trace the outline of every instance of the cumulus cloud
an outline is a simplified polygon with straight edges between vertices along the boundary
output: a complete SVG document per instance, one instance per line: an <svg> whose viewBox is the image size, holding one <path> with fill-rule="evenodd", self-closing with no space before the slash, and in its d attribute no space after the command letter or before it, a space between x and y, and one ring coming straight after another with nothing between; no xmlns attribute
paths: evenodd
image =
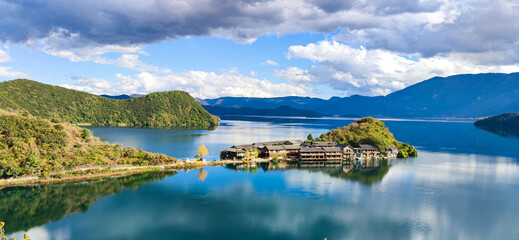
<svg viewBox="0 0 519 240"><path fill-rule="evenodd" d="M151 71L161 73L167 73L171 72L169 69L161 68L147 64L143 62L139 59L139 55L135 54L124 54L117 60L116 65L118 66L127 68L142 72L149 71Z"/></svg>
<svg viewBox="0 0 519 240"><path fill-rule="evenodd" d="M11 70L11 67L4 67L0 66L0 77L13 78L28 78L28 75L22 72L14 71Z"/></svg>
<svg viewBox="0 0 519 240"><path fill-rule="evenodd" d="M519 65L485 65L466 61L465 55L455 54L425 58L402 54L380 49L369 50L363 47L356 48L340 42L332 40L328 41L321 41L316 44L312 43L305 46L300 45L290 46L286 57L306 59L317 63L306 70L294 67L283 70L276 70L275 76L290 82L309 85L318 84L326 84L337 90L347 91L347 95L357 94L368 95L385 95L431 77L438 76L446 76L465 73L498 72L514 72L519 71Z"/></svg>
<svg viewBox="0 0 519 240"><path fill-rule="evenodd" d="M36 39L43 39L67 36L71 41L61 45L58 49L73 49L78 46L130 46L141 45L188 36L203 36L212 35L231 39L241 43L250 43L262 35L280 35L305 32L318 32L327 33L342 29L344 34L338 37L341 41L351 40L363 42L368 49L382 49L407 53L419 53L427 57L443 53L459 52L474 53L493 51L504 51L512 47L516 48L519 30L519 23L516 19L519 13L518 1L502 0L489 1L485 0L376 0L370 1L350 0L344 1L322 0L291 0L231 1L203 0L178 1L158 0L142 2L137 0L75 1L48 0L43 2L25 1L0 1L0 41L22 43Z"/></svg>
<svg viewBox="0 0 519 240"><path fill-rule="evenodd" d="M212 72L194 71L187 71L180 73L173 73L165 75L158 75L147 72L143 72L132 76L117 74L117 81L111 82L102 79L88 78L77 78L75 85L61 85L64 87L89 92L96 94L129 94L138 93L143 94L160 91L177 90L183 90L198 98L215 98L225 96L250 97L270 97L292 95L308 95L314 91L310 88L301 84L274 83L267 80L263 80L228 71L220 74Z"/></svg>
<svg viewBox="0 0 519 240"><path fill-rule="evenodd" d="M6 51L1 48L0 49L0 63L4 63L9 61L10 60L10 56L9 55Z"/></svg>

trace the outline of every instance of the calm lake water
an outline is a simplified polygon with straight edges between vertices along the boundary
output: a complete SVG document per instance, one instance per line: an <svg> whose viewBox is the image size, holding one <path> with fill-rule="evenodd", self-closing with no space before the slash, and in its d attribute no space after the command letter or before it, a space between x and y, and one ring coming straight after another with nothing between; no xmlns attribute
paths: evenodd
<svg viewBox="0 0 519 240"><path fill-rule="evenodd" d="M127 177L77 183L0 189L0 219L6 221L6 231L19 239L26 230L33 239L325 239L519 239L519 139L515 135L497 134L475 128L471 122L439 122L393 120L385 122L398 140L415 145L419 151L419 158L392 161L378 168L346 175L341 169L274 169L276 166L241 169L226 167L211 167L198 170L141 174ZM219 151L232 145L272 140L291 139L305 139L309 132L315 137L326 131L353 122L348 119L320 119L254 118L223 119L221 126L214 131L192 130L168 130L125 128L91 128L95 134L105 140L170 155L179 158L194 157L198 145L206 144L212 159L217 159Z"/></svg>

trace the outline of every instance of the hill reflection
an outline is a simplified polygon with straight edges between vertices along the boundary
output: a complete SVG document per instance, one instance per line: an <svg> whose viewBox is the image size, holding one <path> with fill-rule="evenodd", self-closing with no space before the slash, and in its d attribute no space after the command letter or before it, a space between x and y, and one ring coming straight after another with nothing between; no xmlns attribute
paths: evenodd
<svg viewBox="0 0 519 240"><path fill-rule="evenodd" d="M113 178L76 183L70 183L54 184L25 187L18 187L8 188L0 190L0 214L1 220L6 222L5 230L7 234L28 230L34 227L43 225L52 221L57 221L74 213L82 213L87 211L90 206L100 198L109 195L118 193L125 189L136 189L144 184L163 179L176 174L176 172L153 172L134 175L117 178Z"/></svg>

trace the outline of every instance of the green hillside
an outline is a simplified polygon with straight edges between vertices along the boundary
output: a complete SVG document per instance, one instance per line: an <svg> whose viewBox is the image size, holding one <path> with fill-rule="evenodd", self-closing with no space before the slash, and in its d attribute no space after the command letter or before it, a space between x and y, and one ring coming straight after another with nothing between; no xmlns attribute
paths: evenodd
<svg viewBox="0 0 519 240"><path fill-rule="evenodd" d="M491 127L508 128L519 129L519 113L514 113L510 112L512 113L506 113L495 116L488 117L477 121L473 124L476 126L485 127Z"/></svg>
<svg viewBox="0 0 519 240"><path fill-rule="evenodd" d="M331 130L330 132L322 134L318 140L336 142L342 144L348 144L357 147L361 144L370 144L375 146L382 152L387 152L392 145L399 149L399 157L405 158L408 157L417 156L418 153L414 147L407 144L398 142L383 122L371 117L367 117L356 121L344 127Z"/></svg>
<svg viewBox="0 0 519 240"><path fill-rule="evenodd" d="M177 159L160 154L149 153L135 148L123 147L119 145L106 143L91 135L89 130L66 124L53 123L42 118L29 116L22 116L0 111L0 178L28 176L52 177L52 174L60 171L69 170L79 167L90 167L124 165L142 166L157 165L177 162Z"/></svg>
<svg viewBox="0 0 519 240"><path fill-rule="evenodd" d="M213 128L218 125L218 118L210 114L186 92L181 91L159 92L136 98L121 100L110 99L92 94L60 87L44 84L29 80L19 79L0 83L0 109L11 111L26 111L35 116L78 124L87 124L103 126L169 127Z"/></svg>

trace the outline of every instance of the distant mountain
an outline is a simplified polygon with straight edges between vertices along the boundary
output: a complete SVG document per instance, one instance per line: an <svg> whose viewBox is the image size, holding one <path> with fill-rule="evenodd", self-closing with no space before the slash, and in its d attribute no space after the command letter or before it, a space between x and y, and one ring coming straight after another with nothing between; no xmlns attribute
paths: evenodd
<svg viewBox="0 0 519 240"><path fill-rule="evenodd" d="M73 123L80 123L104 126L131 126L213 128L218 125L218 118L210 114L186 92L181 91L159 92L140 97L121 100L111 99L92 94L60 87L44 84L29 80L19 79L0 83L0 109L11 111L26 111L35 116L51 119L55 118L60 121L65 121Z"/></svg>
<svg viewBox="0 0 519 240"><path fill-rule="evenodd" d="M256 115L257 116L289 116L312 117L321 117L324 115L315 111L307 110L301 110L286 106L282 106L272 109L259 109L243 107L243 108L220 107L212 106L203 106L208 112L214 115L221 116L229 115L250 116Z"/></svg>
<svg viewBox="0 0 519 240"><path fill-rule="evenodd" d="M237 108L244 107L249 108L260 109L275 108L283 106L291 107L296 109L315 110L317 109L315 107L326 103L327 101L323 99L306 97L288 96L290 97L266 98L259 98L237 97L225 97L214 99L204 99L198 101L203 105Z"/></svg>
<svg viewBox="0 0 519 240"><path fill-rule="evenodd" d="M111 99L124 100L126 99L140 97L144 96L146 95L140 94L133 94L129 95L125 94L119 95L106 95L104 94L99 96Z"/></svg>
<svg viewBox="0 0 519 240"><path fill-rule="evenodd" d="M519 73L504 74L498 73L488 73L484 74L469 74L446 77L435 77L416 84L386 96L368 97L356 95L344 98L336 97L326 100L317 98L301 97L255 98L247 98L227 97L215 99L203 99L206 105L224 107L275 108L281 106L288 106L298 109L318 111L328 115L352 115L386 117L419 118L446 118L451 117L466 118L490 116L505 112L519 111Z"/></svg>
<svg viewBox="0 0 519 240"><path fill-rule="evenodd" d="M474 123L475 126L482 127L489 127L510 128L514 128L519 129L519 113L505 113L495 116L489 117L479 120Z"/></svg>
<svg viewBox="0 0 519 240"><path fill-rule="evenodd" d="M122 100L132 98L131 96L124 94L122 95L118 95L114 96L110 95L100 95L101 97L110 98L108 99L113 99Z"/></svg>

